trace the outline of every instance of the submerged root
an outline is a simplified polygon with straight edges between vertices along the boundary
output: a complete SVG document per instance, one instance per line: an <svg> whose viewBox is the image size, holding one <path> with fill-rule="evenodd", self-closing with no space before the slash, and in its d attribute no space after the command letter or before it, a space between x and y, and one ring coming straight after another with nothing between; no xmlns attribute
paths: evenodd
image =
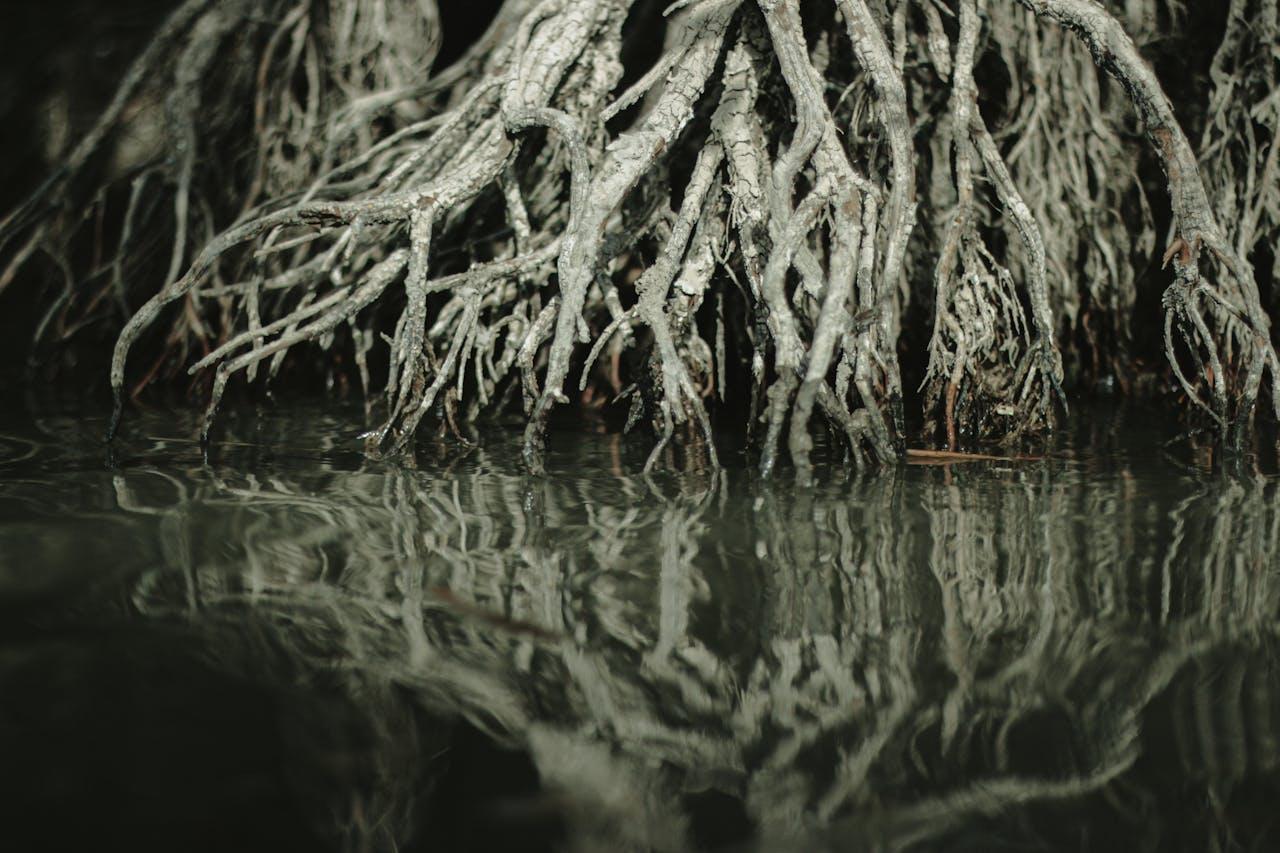
<svg viewBox="0 0 1280 853"><path fill-rule="evenodd" d="M450 67L431 69L442 39L435 2L191 0L170 16L92 132L34 198L0 224L0 246L9 256L0 289L37 250L63 257L77 228L61 210L76 201L73 186L129 127L128 104L162 98L167 155L135 163L114 257L82 286L112 293L127 311L139 272L137 235L167 228L172 238L162 287L128 316L110 364L119 420L130 352L165 317L169 360L214 373L205 433L233 376L276 375L297 345L310 342L355 363L365 394L381 393L374 450L404 449L426 422L452 425L524 398L526 463L541 471L545 428L576 370L584 399L631 397L658 435L649 469L678 434L716 467L715 417L736 409L761 426L760 471L772 472L785 449L803 475L817 429L830 428L857 462L894 460L905 446L900 346L903 316L913 304L933 307L924 407L950 451L972 438L1016 438L1051 428L1063 407L1064 357L1092 360L1094 375L1122 366L1135 287L1132 266L1154 249L1152 217L1118 123L1139 119L1167 176L1175 238L1164 328L1167 356L1183 390L1226 435L1243 436L1268 375L1280 405L1269 323L1247 257L1275 228L1276 145L1249 129L1259 122L1274 130L1275 101L1259 87L1276 72L1255 59L1266 42L1242 28L1251 0L1236 0L1214 71L1218 91L1198 158L1160 85L1116 16L1092 0L823 0L703 0L671 4L655 30L645 0L508 0L482 37ZM987 103L975 73L986 56L1010 69L1003 114ZM628 45L660 37L664 46L650 69L624 68ZM250 160L220 161L216 147L245 132L254 145ZM1248 61L1252 112L1223 94ZM143 201L162 186L172 203L167 227ZM916 195L919 163L932 163L928 192ZM233 187L219 186L209 162L223 164ZM385 364L385 380L371 388L371 364ZM1103 107L1104 71L1119 83ZM1229 239L1218 222L1242 223ZM917 235L917 217L939 227ZM1211 258L1217 280L1200 273Z"/></svg>

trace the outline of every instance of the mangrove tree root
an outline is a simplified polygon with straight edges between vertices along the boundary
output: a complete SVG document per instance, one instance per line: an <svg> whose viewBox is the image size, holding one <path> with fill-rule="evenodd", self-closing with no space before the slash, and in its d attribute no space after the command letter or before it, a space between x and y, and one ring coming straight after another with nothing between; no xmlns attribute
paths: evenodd
<svg viewBox="0 0 1280 853"><path fill-rule="evenodd" d="M545 430L576 369L582 400L632 398L633 419L648 417L658 438L648 468L678 436L714 467L716 415L737 410L761 425L759 469L768 475L786 450L799 471L807 471L814 429L831 428L859 464L895 460L905 447L900 344L917 339L904 317L931 318L923 395L928 428L951 452L976 438L1017 438L1054 427L1069 359L1085 373L1125 372L1136 266L1155 251L1154 217L1138 175L1142 154L1121 140L1137 121L1165 173L1172 216L1163 340L1173 376L1226 440L1241 441L1269 378L1272 411L1280 404L1280 370L1249 254L1277 233L1274 63L1275 3L1233 0L1200 154L1190 144L1156 75L1128 33L1182 11L1175 0L702 0L506 0L486 32L448 67L432 68L443 37L435 0L187 0L161 27L94 128L35 195L0 224L1 290L35 254L67 259L85 216L114 202L110 191L84 201L79 184L128 182L115 249L50 309L62 327L72 306L115 304L127 315L109 368L118 419L128 393L128 356L151 327L167 325L162 363L191 362L190 372L213 371L206 434L232 377L276 376L287 354L306 342L355 367L369 396L371 360L386 364L374 450L405 448L426 422L453 426L521 396L527 417L523 454L531 470L541 471ZM124 136L148 121L162 143L112 175L100 170ZM164 234L163 283L131 310L146 277L139 259ZM978 78L985 57L1008 69L1003 90ZM644 42L662 43L649 65L636 65ZM156 193L170 202L166 213L145 202ZM1262 36L1243 24L1261 15Z"/></svg>

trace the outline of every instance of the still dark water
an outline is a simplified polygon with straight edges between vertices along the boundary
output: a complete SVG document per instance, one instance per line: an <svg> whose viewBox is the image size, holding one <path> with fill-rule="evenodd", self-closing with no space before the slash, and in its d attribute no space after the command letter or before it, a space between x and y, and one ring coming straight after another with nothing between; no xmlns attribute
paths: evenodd
<svg viewBox="0 0 1280 853"><path fill-rule="evenodd" d="M0 416L0 837L4 851L47 850L1093 850L1278 850L1275 803L1280 802L1280 482L1254 470L1215 471L1192 453L1161 449L1174 426L1151 413L1095 410L1076 414L1045 460L913 466L861 479L832 464L812 487L760 482L730 453L726 472L637 476L649 448L643 439L561 430L552 435L545 479L521 473L517 429L489 428L475 447L424 443L414 466L371 461L359 453L360 411L286 405L236 413L207 457L193 441L195 416L171 412L135 413L112 455L100 442L105 418L58 406L9 406Z"/></svg>

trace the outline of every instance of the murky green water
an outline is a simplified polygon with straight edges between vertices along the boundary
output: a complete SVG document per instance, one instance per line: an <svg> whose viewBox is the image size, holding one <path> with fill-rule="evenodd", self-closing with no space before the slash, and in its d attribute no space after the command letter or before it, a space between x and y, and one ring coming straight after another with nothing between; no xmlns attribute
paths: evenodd
<svg viewBox="0 0 1280 853"><path fill-rule="evenodd" d="M100 443L104 418L54 409L0 414L0 757L0 830L34 849L295 850L452 850L1275 849L1280 747L1280 482L1250 471L1214 472L1159 447L1173 426L1157 415L1091 411L1076 416L1045 460L911 467L862 480L822 467L815 487L760 483L731 453L727 472L637 477L649 447L641 440L562 430L551 438L546 479L521 474L517 430L488 429L476 448L423 444L416 469L366 460L359 452L360 413L288 405L231 415L225 440L206 457L193 441L194 415L136 413L112 455Z"/></svg>

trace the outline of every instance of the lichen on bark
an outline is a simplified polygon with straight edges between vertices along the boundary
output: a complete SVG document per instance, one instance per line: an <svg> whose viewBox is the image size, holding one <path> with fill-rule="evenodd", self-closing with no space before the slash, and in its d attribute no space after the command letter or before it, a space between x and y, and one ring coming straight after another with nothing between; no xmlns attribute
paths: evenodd
<svg viewBox="0 0 1280 853"><path fill-rule="evenodd" d="M278 373L288 353L310 343L357 378L378 412L371 450L405 448L426 422L457 430L486 411L524 403L526 463L536 472L551 411L575 395L582 406L625 400L656 432L651 468L675 441L714 466L717 426L735 411L754 435L764 474L786 456L804 474L817 430L830 429L858 465L895 460L907 445L907 404L923 407L925 441L954 449L987 439L1016 440L1050 431L1066 404L1067 372L1133 382L1132 325L1161 329L1170 378L1227 443L1241 445L1260 401L1274 414L1280 398L1270 320L1251 261L1278 225L1274 0L1231 0L1197 150L1154 69L1132 36L1185 25L1179 0L649 0L506 0L485 32L454 62L435 63L444 39L436 0L188 0L177 7L122 81L116 98L35 195L0 223L1 290L38 255L57 259L67 284L48 317L115 302L125 317L109 371L118 406L174 364L211 375L206 434L231 379ZM1139 268L1159 252L1156 207L1170 209L1162 312L1136 317ZM118 141L149 121L165 143L112 178L100 168ZM119 225L98 236L91 270L73 268L86 225L111 205ZM142 369L129 356L158 323L167 330L158 356ZM920 391L904 384L902 357L923 348ZM1158 187L1142 171L1148 158L1163 170ZM167 261L146 266L162 239Z"/></svg>

